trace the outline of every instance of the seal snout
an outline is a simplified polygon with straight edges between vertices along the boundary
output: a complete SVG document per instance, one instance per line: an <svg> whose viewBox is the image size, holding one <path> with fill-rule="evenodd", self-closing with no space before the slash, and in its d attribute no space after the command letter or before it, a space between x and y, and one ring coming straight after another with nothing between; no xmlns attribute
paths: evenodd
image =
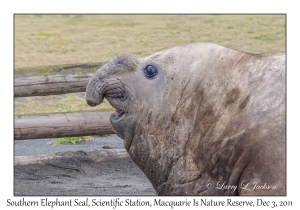
<svg viewBox="0 0 300 210"><path fill-rule="evenodd" d="M103 101L103 95L101 89L101 84L100 84L92 78L91 79L87 86L86 91L86 101L88 105L93 107L98 105L102 103Z"/></svg>
<svg viewBox="0 0 300 210"><path fill-rule="evenodd" d="M98 105L99 104L95 102L95 101L87 99L86 101L89 106L93 107Z"/></svg>
<svg viewBox="0 0 300 210"><path fill-rule="evenodd" d="M93 107L98 105L102 103L103 101L103 96L102 96L98 94L89 94L87 91L86 97L86 101L89 106Z"/></svg>

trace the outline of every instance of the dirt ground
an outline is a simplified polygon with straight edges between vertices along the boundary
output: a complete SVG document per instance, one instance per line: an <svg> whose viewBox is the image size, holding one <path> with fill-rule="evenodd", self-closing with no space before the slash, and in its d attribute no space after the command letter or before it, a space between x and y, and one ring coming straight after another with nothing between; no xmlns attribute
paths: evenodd
<svg viewBox="0 0 300 210"><path fill-rule="evenodd" d="M101 196L105 195L116 196L127 195L125 196L136 195L157 195L151 184L143 173L129 157L113 158L109 158L98 162L89 157L86 152L77 152L75 156L55 158L51 160L47 160L42 163L37 164L15 165L14 172L14 195L17 196Z"/></svg>

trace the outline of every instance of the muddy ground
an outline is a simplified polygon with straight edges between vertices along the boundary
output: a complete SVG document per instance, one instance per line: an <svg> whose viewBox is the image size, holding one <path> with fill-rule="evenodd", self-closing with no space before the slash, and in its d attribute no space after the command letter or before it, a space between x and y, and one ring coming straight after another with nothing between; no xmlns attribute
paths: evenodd
<svg viewBox="0 0 300 210"><path fill-rule="evenodd" d="M116 196L127 195L125 196L136 195L157 195L151 184L143 173L130 158L129 156L114 158L107 158L98 162L88 156L87 153L82 151L73 156L56 158L39 163L20 165L15 165L14 172L14 195L17 196L101 196L105 195Z"/></svg>

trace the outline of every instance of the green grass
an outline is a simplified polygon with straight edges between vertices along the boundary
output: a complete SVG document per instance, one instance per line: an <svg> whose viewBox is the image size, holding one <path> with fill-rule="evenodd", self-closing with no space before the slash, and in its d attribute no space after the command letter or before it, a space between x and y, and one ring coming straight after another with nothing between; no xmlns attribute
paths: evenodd
<svg viewBox="0 0 300 210"><path fill-rule="evenodd" d="M92 139L92 137L90 136L80 136L76 137L70 137L56 138L52 143L53 145L68 144L74 144L84 141L91 141Z"/></svg>
<svg viewBox="0 0 300 210"><path fill-rule="evenodd" d="M106 62L110 60L117 55L124 52L141 52L140 56L149 55L163 48L193 42L212 42L244 51L260 53L264 53L285 52L285 15L15 15L15 68L21 67L53 65L73 63ZM267 34L274 34L279 38L269 42L264 39L256 38Z"/></svg>
<svg viewBox="0 0 300 210"><path fill-rule="evenodd" d="M279 36L281 35L273 34L262 34L260 35L255 37L255 39L264 40L277 40L283 38Z"/></svg>
<svg viewBox="0 0 300 210"><path fill-rule="evenodd" d="M79 136L77 137L67 137L57 138L52 142L50 143L54 145L67 144L74 144L79 143L84 141L86 142L94 140L92 136ZM111 135L108 134L103 134L105 135L101 135L101 137L107 137Z"/></svg>
<svg viewBox="0 0 300 210"><path fill-rule="evenodd" d="M128 52L135 54L140 57L144 57L164 48L182 44L200 42L211 42L250 53L268 53L285 52L286 30L285 15L14 15L14 22L15 75L21 68L30 67L79 63L104 63L121 53ZM86 110L114 110L107 102L94 108L88 106L83 98L74 95L70 96L29 97L23 100L15 100L15 115L40 113L63 112Z"/></svg>

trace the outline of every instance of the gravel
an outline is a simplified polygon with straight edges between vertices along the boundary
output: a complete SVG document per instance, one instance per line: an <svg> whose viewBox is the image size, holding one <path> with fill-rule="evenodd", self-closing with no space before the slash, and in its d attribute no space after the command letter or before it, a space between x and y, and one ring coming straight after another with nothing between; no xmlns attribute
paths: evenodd
<svg viewBox="0 0 300 210"><path fill-rule="evenodd" d="M51 154L61 152L73 152L81 150L87 152L89 151L100 150L104 147L108 147L112 149L117 149L124 148L123 140L116 135L113 134L106 137L98 136L93 136L94 139L92 141L82 142L74 144L65 144L55 145L51 143L56 139L50 138L43 139L25 140L18 140L14 141L14 156L24 156L44 154Z"/></svg>

